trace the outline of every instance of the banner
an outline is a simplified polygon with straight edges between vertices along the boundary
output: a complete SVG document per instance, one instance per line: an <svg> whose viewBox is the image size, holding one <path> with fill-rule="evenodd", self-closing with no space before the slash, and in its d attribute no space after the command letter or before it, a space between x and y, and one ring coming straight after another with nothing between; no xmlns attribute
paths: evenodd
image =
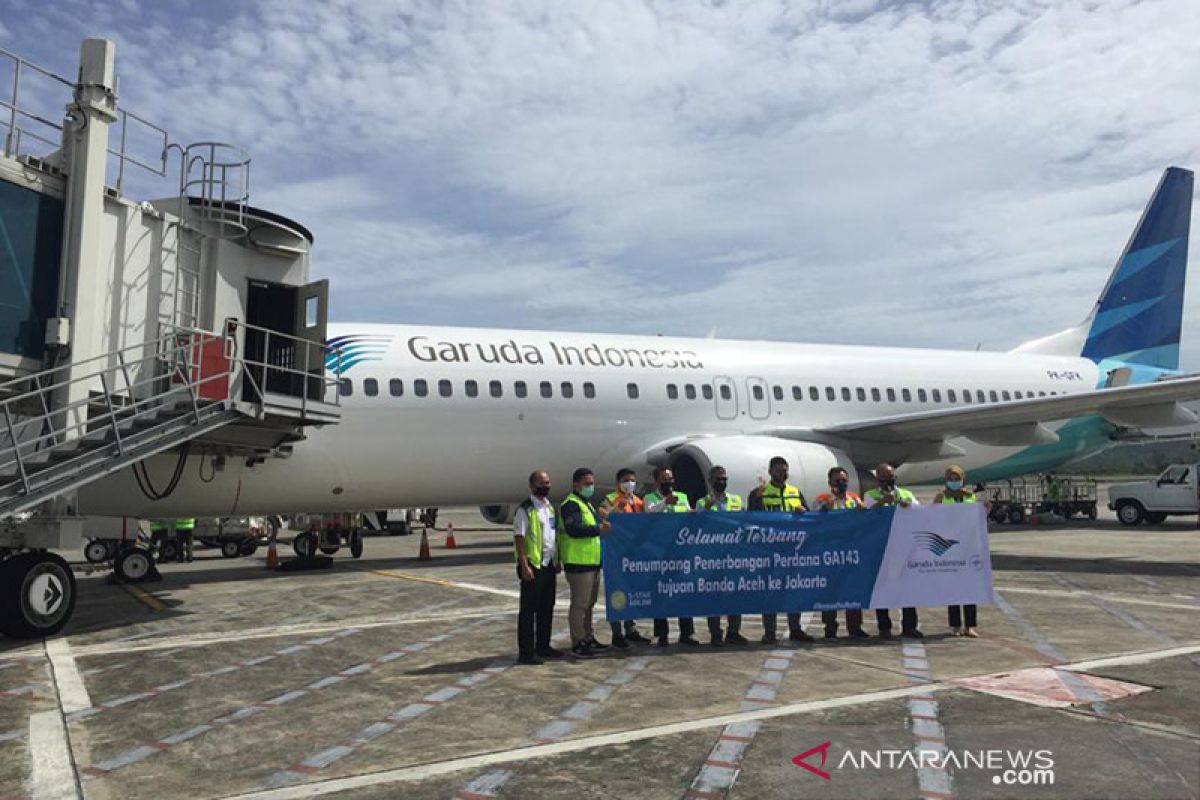
<svg viewBox="0 0 1200 800"><path fill-rule="evenodd" d="M608 620L723 615L815 610L888 608L992 602L992 581L985 512L983 504L946 504L936 506L892 507L793 514L770 512L659 514L612 514L612 529L601 537L607 613Z"/></svg>

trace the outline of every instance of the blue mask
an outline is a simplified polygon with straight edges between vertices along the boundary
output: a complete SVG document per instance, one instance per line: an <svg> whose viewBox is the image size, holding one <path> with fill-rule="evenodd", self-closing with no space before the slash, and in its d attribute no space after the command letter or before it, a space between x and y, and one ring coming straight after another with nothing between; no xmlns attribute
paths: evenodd
<svg viewBox="0 0 1200 800"><path fill-rule="evenodd" d="M961 490L963 486L963 480L948 480L945 484L947 488L951 491L957 492Z"/></svg>

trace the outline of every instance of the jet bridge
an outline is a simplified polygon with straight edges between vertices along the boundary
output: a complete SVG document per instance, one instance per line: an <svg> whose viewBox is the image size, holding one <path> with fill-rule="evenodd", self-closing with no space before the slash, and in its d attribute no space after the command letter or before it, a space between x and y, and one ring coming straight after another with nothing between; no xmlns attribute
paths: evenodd
<svg viewBox="0 0 1200 800"><path fill-rule="evenodd" d="M310 426L337 424L340 410L336 359L326 359L327 282L308 280L312 235L295 221L249 205L250 157L239 148L219 142L175 143L166 130L118 105L114 44L105 39L84 40L75 81L0 49L0 85L11 85L12 93L0 100L0 633L20 637L51 636L67 622L75 604L72 568L50 549L79 547L86 519L76 501L76 489L120 469L133 469L148 497L166 498L173 481L155 487L139 464L153 454L176 453L182 466L189 457L263 459L288 456ZM134 200L130 193L169 189L162 200Z"/></svg>

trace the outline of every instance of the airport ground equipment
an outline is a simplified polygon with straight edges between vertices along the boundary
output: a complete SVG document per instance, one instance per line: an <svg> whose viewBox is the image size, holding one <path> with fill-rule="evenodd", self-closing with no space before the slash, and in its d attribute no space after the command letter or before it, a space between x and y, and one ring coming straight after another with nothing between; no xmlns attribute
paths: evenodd
<svg viewBox="0 0 1200 800"><path fill-rule="evenodd" d="M1198 498L1197 473L1200 465L1192 463L1170 465L1156 478L1149 480L1114 484L1108 488L1108 508L1115 511L1119 520L1125 525L1160 524L1170 515L1194 515L1200 512L1200 502Z"/></svg>
<svg viewBox="0 0 1200 800"><path fill-rule="evenodd" d="M0 369L0 632L13 636L52 636L69 620L76 601L71 568L50 550L80 547L89 532L88 559L112 557L119 577L136 581L155 575L153 546L110 546L80 503L79 489L118 470L131 469L144 495L157 500L172 495L182 469L200 467L202 478L238 458L249 468L268 459L289 457L311 426L336 424L340 418L340 361L325 343L329 284L308 279L312 236L301 224L249 204L250 157L237 146L216 142L176 143L165 130L118 105L114 43L92 38L82 43L79 68L69 79L0 48L0 70L13 77L0 96ZM153 455L177 467L157 476L145 463ZM147 190L160 192L161 200L131 200ZM66 106L60 118L40 110Z"/></svg>
<svg viewBox="0 0 1200 800"><path fill-rule="evenodd" d="M336 554L343 546L348 549L352 557L360 559L364 550L363 521L360 513L307 514L293 518L293 525L303 524L304 529L295 535L292 548L301 559L312 559L318 551L328 556Z"/></svg>
<svg viewBox="0 0 1200 800"><path fill-rule="evenodd" d="M1056 515L1065 519L1080 516L1095 520L1098 514L1097 483L1093 479L1069 476L1037 476L995 482L981 493L991 501L990 519L999 523L1021 524L1038 516Z"/></svg>
<svg viewBox="0 0 1200 800"><path fill-rule="evenodd" d="M219 549L223 557L230 558L253 555L261 545L266 543L266 524L264 518L242 516L238 517L205 518L198 521L195 535L197 540L210 547Z"/></svg>

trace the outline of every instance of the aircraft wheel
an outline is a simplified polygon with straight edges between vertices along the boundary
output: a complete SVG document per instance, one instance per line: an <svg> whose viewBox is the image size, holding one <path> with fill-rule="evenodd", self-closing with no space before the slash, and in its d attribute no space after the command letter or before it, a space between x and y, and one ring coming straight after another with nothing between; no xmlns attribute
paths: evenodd
<svg viewBox="0 0 1200 800"><path fill-rule="evenodd" d="M357 559L362 556L364 548L364 539L361 530L354 530L349 535L349 547L352 557Z"/></svg>
<svg viewBox="0 0 1200 800"><path fill-rule="evenodd" d="M147 551L134 548L125 551L116 558L114 569L120 578L129 582L138 582L147 578L153 570L153 562Z"/></svg>
<svg viewBox="0 0 1200 800"><path fill-rule="evenodd" d="M304 532L297 535L293 542L293 547L298 556L305 559L311 558L315 555L317 547L317 539L315 534L311 532Z"/></svg>
<svg viewBox="0 0 1200 800"><path fill-rule="evenodd" d="M221 553L224 558L237 558L241 553L241 542L237 540L226 540L221 542Z"/></svg>
<svg viewBox="0 0 1200 800"><path fill-rule="evenodd" d="M98 539L94 539L87 542L84 548L84 558L90 563L96 564L106 562L111 556L111 549L109 545L103 541Z"/></svg>
<svg viewBox="0 0 1200 800"><path fill-rule="evenodd" d="M58 632L70 618L76 602L76 585L72 570L65 560L54 554L40 551L20 554L0 563L0 633L15 638L40 638L50 636Z"/></svg>
<svg viewBox="0 0 1200 800"><path fill-rule="evenodd" d="M1125 525L1134 526L1139 524L1143 521L1145 514L1143 507L1136 501L1130 501L1126 500L1119 503L1116 510L1118 519Z"/></svg>

